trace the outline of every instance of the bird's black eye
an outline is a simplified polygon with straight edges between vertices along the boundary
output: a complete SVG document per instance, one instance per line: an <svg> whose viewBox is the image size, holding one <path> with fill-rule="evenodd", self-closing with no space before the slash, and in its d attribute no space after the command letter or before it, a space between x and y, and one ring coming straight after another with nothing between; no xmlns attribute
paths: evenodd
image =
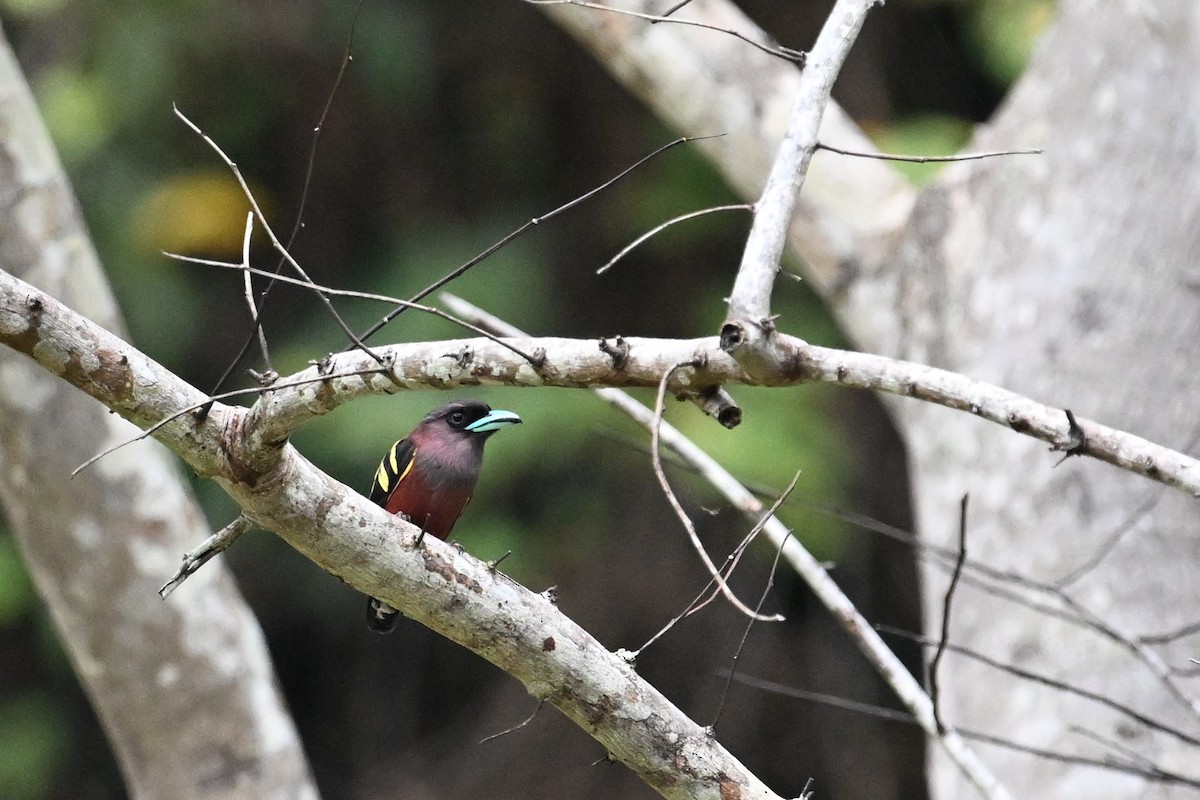
<svg viewBox="0 0 1200 800"><path fill-rule="evenodd" d="M465 423L466 419L465 413L459 409L450 413L447 417L448 422L455 427L460 427Z"/></svg>

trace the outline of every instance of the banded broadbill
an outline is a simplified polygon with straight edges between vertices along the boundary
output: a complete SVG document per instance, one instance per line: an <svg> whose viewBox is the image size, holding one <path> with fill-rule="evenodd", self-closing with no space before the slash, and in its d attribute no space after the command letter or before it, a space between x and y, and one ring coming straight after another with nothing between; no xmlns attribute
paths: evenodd
<svg viewBox="0 0 1200 800"><path fill-rule="evenodd" d="M441 539L447 538L473 493L481 470L484 445L487 439L500 428L522 422L513 412L491 409L487 404L473 400L456 400L430 411L409 435L394 444L384 457L375 474L369 498L391 513L401 515L427 533ZM371 597L368 607L368 621L373 630L384 633L393 628L399 612L382 601Z"/></svg>

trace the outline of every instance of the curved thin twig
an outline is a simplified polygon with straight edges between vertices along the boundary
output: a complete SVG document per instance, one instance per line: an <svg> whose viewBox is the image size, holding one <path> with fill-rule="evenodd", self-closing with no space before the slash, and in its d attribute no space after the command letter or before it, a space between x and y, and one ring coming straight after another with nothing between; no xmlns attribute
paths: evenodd
<svg viewBox="0 0 1200 800"><path fill-rule="evenodd" d="M672 489L663 470L659 442L666 387L671 376L676 370L686 366L696 366L695 362L680 362L666 371L659 383L654 414L654 424L651 431L652 440L651 449L653 470L665 495L687 532L692 544L719 590L733 606L746 616L759 621L781 621L785 618L781 615L763 615L756 612L736 597L718 568L714 564L700 540L694 524L682 506Z"/></svg>
<svg viewBox="0 0 1200 800"><path fill-rule="evenodd" d="M674 224L716 212L732 210L754 210L754 204L732 204L702 209L677 216L664 222L643 234L621 250L602 266L596 270L595 274L602 275L630 252L655 235Z"/></svg>

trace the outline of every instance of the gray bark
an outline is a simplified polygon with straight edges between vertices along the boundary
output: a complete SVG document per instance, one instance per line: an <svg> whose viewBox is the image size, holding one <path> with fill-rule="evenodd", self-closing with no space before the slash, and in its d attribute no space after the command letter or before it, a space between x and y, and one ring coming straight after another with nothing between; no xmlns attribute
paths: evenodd
<svg viewBox="0 0 1200 800"><path fill-rule="evenodd" d="M1035 59L991 126L979 133L978 147L1045 147L1045 156L961 164L920 197L897 259L877 267L891 274L899 335L867 346L980 378L1195 454L1200 390L1200 296L1195 283L1200 256L1200 182L1194 179L1200 123L1200 6L1190 0L1124 3L1069 0L1039 46ZM1200 602L1200 502L1093 462L1073 459L1053 469L1058 456L1011 434L925 404L910 403L897 407L909 445L921 532L934 543L953 543L960 494L972 493L968 546L974 558L1048 582L1073 574L1119 532L1124 533L1107 557L1066 590L1092 613L1129 637L1165 631L1196 620ZM1199 716L1123 646L1094 632L1062 623L967 588L956 598L953 641L997 658L1096 690L1196 734ZM1198 748L1147 730L1077 697L1011 678L956 656L944 664L947 716L960 726L987 730L1033 745L1097 756L1122 755L1079 734L1084 728L1170 768L1196 775ZM997 750L988 758L1018 796L1164 797L1188 794L1103 772ZM936 755L932 775L938 797L961 797L960 778ZM1157 651L1171 668L1186 669L1198 650L1195 637ZM939 620L945 574L934 570L926 583L928 619ZM856 303L853 291L842 311L849 322L883 312L876 299ZM1200 681L1177 682L1192 699L1200 694Z"/></svg>
<svg viewBox="0 0 1200 800"><path fill-rule="evenodd" d="M131 796L143 800L158 798L315 798L317 794L298 737L280 697L260 628L224 568L214 563L164 603L155 592L184 552L209 535L208 526L170 458L159 444L145 441L121 450L71 479L70 471L105 447L133 436L138 430L21 354L0 347L0 503L65 648L113 746ZM8 45L0 40L0 266L58 298L104 326L124 335L122 322L61 169Z"/></svg>
<svg viewBox="0 0 1200 800"><path fill-rule="evenodd" d="M1200 383L1200 234L1196 228L1200 183L1194 179L1200 101L1194 75L1200 74L1200 7L1191 0L1151 0L1135 3L1067 0L1004 107L968 150L1045 147L1045 155L968 162L950 169L916 200L876 163L818 154L803 189L791 239L817 289L828 296L844 328L863 350L954 370L1192 454L1197 450L1196 400ZM1200 505L1191 498L1089 460L1073 459L1054 469L1059 453L969 416L913 400L892 400L889 405L908 444L921 535L940 545L956 544L959 499L971 492L968 546L973 559L1044 581L1058 580L1116 547L1065 589L1072 600L1128 638L1195 622L1200 602ZM795 70L718 34L664 24L646 34L625 19L556 5L547 13L587 44L616 76L682 133L730 132L705 148L736 190L756 200L782 129L780 109L795 96ZM1197 680L1160 677L1196 655L1196 638L1136 653L1109 637L995 599L967 585L956 598L952 642L1118 699L1195 735ZM946 721L1027 744L1102 759L1131 749L1159 766L1196 775L1197 749L1077 697L1012 678L952 654L942 666L942 710ZM985 759L1018 796L1175 796L1191 793L1092 767L1074 766L989 747ZM685 15L766 39L726 2L696 0ZM934 796L964 797L961 773L931 747ZM927 571L926 604L935 637L947 580L941 568ZM834 109L820 135L831 144L865 150ZM1078 732L1080 728L1118 744L1110 748ZM1034 597L1054 607L1064 603L1043 593Z"/></svg>

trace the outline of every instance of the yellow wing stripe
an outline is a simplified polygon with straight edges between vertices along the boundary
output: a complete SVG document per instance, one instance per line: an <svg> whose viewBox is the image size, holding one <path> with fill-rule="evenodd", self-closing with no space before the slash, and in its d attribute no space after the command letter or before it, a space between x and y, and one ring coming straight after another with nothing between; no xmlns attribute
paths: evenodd
<svg viewBox="0 0 1200 800"><path fill-rule="evenodd" d="M398 454L401 442L396 442L380 464L374 477L375 483L384 495L390 492L394 486L399 484L411 471L415 462L415 449L405 466L403 473L397 474L400 470Z"/></svg>
<svg viewBox="0 0 1200 800"><path fill-rule="evenodd" d="M402 474L397 479L397 484L399 484L412 470L416 460L417 450L414 448L411 456ZM393 457L393 465L395 465L395 450L393 450L392 459Z"/></svg>

